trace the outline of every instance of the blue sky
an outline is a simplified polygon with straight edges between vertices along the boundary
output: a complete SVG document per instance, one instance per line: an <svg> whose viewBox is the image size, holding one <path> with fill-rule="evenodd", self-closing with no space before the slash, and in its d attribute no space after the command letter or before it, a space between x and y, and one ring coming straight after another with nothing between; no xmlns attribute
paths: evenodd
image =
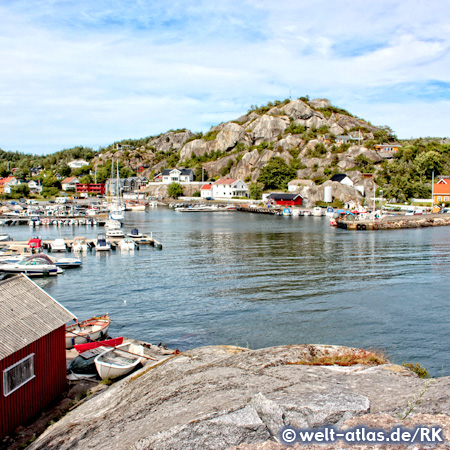
<svg viewBox="0 0 450 450"><path fill-rule="evenodd" d="M193 131L206 131L213 125L239 117L252 105L304 96L329 98L334 105L344 108L376 125L390 125L400 138L431 136L449 137L450 87L450 11L443 0L377 0L317 0L313 3L300 0L225 0L219 1L145 0L2 0L0 6L0 149L45 154L78 145L98 148L118 140L156 135L170 129L187 128Z"/></svg>

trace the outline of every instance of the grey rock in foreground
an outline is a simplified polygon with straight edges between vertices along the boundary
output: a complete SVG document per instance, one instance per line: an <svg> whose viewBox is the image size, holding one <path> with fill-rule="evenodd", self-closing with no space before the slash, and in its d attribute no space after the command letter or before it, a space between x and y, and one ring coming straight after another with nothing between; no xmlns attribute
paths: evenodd
<svg viewBox="0 0 450 450"><path fill-rule="evenodd" d="M277 442L279 432L283 426L318 427L331 423L341 428L348 420L370 414L388 413L394 416L402 414L423 390L422 402L414 404L413 413L443 414L448 415L450 411L450 381L449 377L438 379L428 385L405 368L389 364L373 367L357 365L348 367L300 365L296 363L308 357L345 351L345 347L292 345L253 350L227 346L215 346L195 349L170 358L153 366L146 367L84 403L51 427L31 445L29 449L154 449L206 449L218 450L245 445L261 445L265 442Z"/></svg>

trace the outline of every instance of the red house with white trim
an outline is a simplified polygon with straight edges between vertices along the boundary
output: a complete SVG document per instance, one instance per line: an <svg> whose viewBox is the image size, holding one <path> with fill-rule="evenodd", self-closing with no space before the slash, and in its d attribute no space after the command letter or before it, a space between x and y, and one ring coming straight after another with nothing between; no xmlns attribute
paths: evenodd
<svg viewBox="0 0 450 450"><path fill-rule="evenodd" d="M76 317L24 275L17 275L11 278L0 281L0 439L14 431L17 427L33 418L47 405L64 391L67 385L66 373L65 324Z"/></svg>
<svg viewBox="0 0 450 450"><path fill-rule="evenodd" d="M301 206L303 202L303 198L299 194L277 193L271 193L267 198L267 200L277 205L284 206Z"/></svg>

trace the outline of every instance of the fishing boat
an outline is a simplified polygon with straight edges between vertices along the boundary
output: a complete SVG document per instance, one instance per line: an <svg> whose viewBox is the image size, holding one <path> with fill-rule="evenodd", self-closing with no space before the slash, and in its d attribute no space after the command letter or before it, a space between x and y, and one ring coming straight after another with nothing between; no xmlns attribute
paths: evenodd
<svg viewBox="0 0 450 450"><path fill-rule="evenodd" d="M123 376L129 373L141 363L144 359L144 348L140 345L130 343L126 343L118 346L118 347L107 350L95 358L95 365L98 373L102 379L112 379Z"/></svg>
<svg viewBox="0 0 450 450"><path fill-rule="evenodd" d="M83 236L77 236L79 237L74 237L73 241L72 250L73 252L82 253L86 253L88 249L88 245L85 237Z"/></svg>
<svg viewBox="0 0 450 450"><path fill-rule="evenodd" d="M123 342L123 337L118 337L112 339L101 341L90 342L83 344L76 344L74 347L78 353L82 353L88 350L89 350L100 347L100 346L107 347L116 347L122 344Z"/></svg>
<svg viewBox="0 0 450 450"><path fill-rule="evenodd" d="M36 258L37 255L33 255L28 257L24 260L19 261L10 263L7 262L0 264L0 272L11 273L22 273L30 277L34 277L55 276L60 273L64 272L63 270L52 263L49 263L49 260L45 258L39 257Z"/></svg>
<svg viewBox="0 0 450 450"><path fill-rule="evenodd" d="M66 340L66 349L72 348L77 344L82 344L93 341L96 341L105 337L111 322L108 314L103 316L95 317L66 326L65 332Z"/></svg>
<svg viewBox="0 0 450 450"><path fill-rule="evenodd" d="M106 240L106 236L104 233L100 233L94 241L93 240L95 250L98 251L110 251L111 247L109 241Z"/></svg>

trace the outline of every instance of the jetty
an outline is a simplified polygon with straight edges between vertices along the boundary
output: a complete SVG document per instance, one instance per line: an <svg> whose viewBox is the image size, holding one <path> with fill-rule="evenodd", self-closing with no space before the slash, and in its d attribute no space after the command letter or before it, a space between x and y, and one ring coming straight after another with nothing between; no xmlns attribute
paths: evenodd
<svg viewBox="0 0 450 450"><path fill-rule="evenodd" d="M435 214L411 215L413 216L399 215L387 216L381 219L373 219L353 220L347 216L343 218L335 218L337 227L343 229L351 231L362 231L385 230L420 228L438 226L446 226L450 225L450 214L443 214L433 213Z"/></svg>
<svg viewBox="0 0 450 450"><path fill-rule="evenodd" d="M162 244L151 236L147 235L142 235L142 237L136 238L132 238L138 247L142 245L149 245L154 247L157 249L162 250L163 247ZM5 241L0 243L0 247L1 245L8 246L9 249L21 251L25 248L29 248L28 241ZM107 237L112 249L117 249L119 242L124 238ZM54 239L41 239L42 244L42 248L46 250L51 251L52 241L53 243ZM67 249L70 253L72 250L74 238L63 238ZM86 238L86 242L89 249L94 249L94 242L95 238Z"/></svg>

